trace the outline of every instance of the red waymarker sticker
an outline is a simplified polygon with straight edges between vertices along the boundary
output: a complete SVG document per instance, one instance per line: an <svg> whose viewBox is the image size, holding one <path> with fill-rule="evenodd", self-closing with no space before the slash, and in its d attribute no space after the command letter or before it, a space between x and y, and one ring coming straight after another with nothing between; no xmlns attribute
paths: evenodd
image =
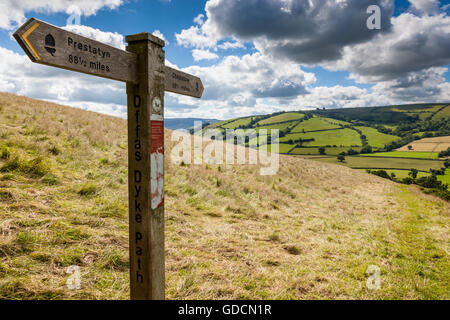
<svg viewBox="0 0 450 320"><path fill-rule="evenodd" d="M151 206L153 210L154 210L162 206L164 202L164 121L156 120L150 120L151 130L151 175Z"/></svg>

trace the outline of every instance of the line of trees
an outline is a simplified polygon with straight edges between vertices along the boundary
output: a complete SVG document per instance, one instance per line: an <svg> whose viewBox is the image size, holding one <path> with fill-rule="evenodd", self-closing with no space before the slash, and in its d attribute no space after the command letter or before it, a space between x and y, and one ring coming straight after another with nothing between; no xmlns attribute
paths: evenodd
<svg viewBox="0 0 450 320"><path fill-rule="evenodd" d="M408 172L408 177L401 179L397 179L395 173L390 174L385 170L365 170L370 174L376 175L380 177L394 181L394 182L406 184L408 185L415 184L421 187L423 191L429 194L433 194L447 201L450 201L450 194L449 185L438 180L436 176L445 174L445 169L450 168L450 161L446 161L445 168L438 170L430 169L431 175L423 177L418 178L419 170L413 168Z"/></svg>

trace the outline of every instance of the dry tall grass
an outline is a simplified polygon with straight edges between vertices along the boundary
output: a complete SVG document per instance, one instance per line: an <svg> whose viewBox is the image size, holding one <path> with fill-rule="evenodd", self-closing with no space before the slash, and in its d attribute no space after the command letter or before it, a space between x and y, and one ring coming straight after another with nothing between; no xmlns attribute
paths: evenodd
<svg viewBox="0 0 450 320"><path fill-rule="evenodd" d="M450 209L447 203L377 177L340 166L320 163L287 156L280 156L280 170L277 176L259 176L259 166L243 165L176 165L166 156L166 291L168 299L380 299L449 299L448 225ZM0 94L0 169L0 253L0 299L128 299L127 152L126 124L124 120L8 94ZM66 288L67 266L79 265L82 275L82 290L70 290ZM381 269L381 290L372 291L366 287L368 265L378 265ZM166 154L169 155L176 142L170 141L171 132L166 130Z"/></svg>

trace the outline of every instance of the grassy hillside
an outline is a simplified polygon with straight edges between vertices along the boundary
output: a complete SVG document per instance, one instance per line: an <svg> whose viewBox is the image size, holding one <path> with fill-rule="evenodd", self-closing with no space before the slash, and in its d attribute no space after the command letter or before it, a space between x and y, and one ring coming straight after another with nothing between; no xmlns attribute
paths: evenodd
<svg viewBox="0 0 450 320"><path fill-rule="evenodd" d="M279 153L302 157L323 162L339 164L353 168L361 168L378 170L382 169L386 171L386 175L393 172L396 177L402 177L413 168L423 172L419 175L432 178L433 173L437 175L437 180L447 183L450 170L445 171L445 158L438 159L438 152L450 149L450 104L426 104L340 109L318 109L311 111L277 113L230 120L210 126L225 132L230 127L249 130L254 130L259 133L261 129L278 129L280 138L274 141L279 143ZM439 193L442 198L448 199L450 194L443 185L439 186L435 185L434 189L441 188L444 193ZM253 148L257 145L258 139L254 137L250 137L245 145ZM266 140L262 139L258 148L273 149L264 145ZM430 186L435 183L423 181L412 181ZM336 158L342 155L348 158L342 162ZM410 180L397 179L396 182L410 183ZM226 142L237 144L241 142L230 139ZM394 173L399 170L403 171L399 176ZM272 123L264 128L260 124ZM425 161L414 161L415 157ZM424 160L440 160L430 162ZM381 159L372 159L376 157Z"/></svg>
<svg viewBox="0 0 450 320"><path fill-rule="evenodd" d="M259 176L259 166L176 165L166 158L166 290L168 299L323 299L327 298L400 299L449 299L449 268L448 249L449 204L430 196L425 196L414 187L398 185L384 179L337 165L310 161L290 156L281 156L279 174L275 176ZM7 94L0 95L0 299L128 299L127 151L126 122L120 119ZM381 269L381 290L371 291L365 287L368 265L378 265ZM81 268L82 290L70 290L66 288L67 266L76 265ZM171 131L166 131L166 151L168 156L175 143L170 141Z"/></svg>

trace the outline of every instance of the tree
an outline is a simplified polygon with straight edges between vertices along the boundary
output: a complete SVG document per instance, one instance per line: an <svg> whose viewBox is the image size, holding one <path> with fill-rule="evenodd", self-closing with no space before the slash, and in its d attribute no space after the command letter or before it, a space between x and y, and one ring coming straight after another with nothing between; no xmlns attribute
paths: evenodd
<svg viewBox="0 0 450 320"><path fill-rule="evenodd" d="M347 152L348 155L356 155L359 153L357 151L351 148L351 150L350 148Z"/></svg>
<svg viewBox="0 0 450 320"><path fill-rule="evenodd" d="M450 149L449 147L446 151L442 151L439 153L439 157L442 158L448 156L450 156Z"/></svg>
<svg viewBox="0 0 450 320"><path fill-rule="evenodd" d="M320 155L326 155L326 149L324 147L320 147L318 150Z"/></svg>
<svg viewBox="0 0 450 320"><path fill-rule="evenodd" d="M413 168L412 168L410 172L407 174L414 179L416 179L418 174L418 170Z"/></svg>
<svg viewBox="0 0 450 320"><path fill-rule="evenodd" d="M372 153L372 147L369 145L367 145L363 147L361 151L361 155L362 154Z"/></svg>
<svg viewBox="0 0 450 320"><path fill-rule="evenodd" d="M340 162L344 162L346 159L344 155L340 154L337 158Z"/></svg>
<svg viewBox="0 0 450 320"><path fill-rule="evenodd" d="M413 149L412 145L408 145L408 150L411 150L409 151L413 150Z"/></svg>
<svg viewBox="0 0 450 320"><path fill-rule="evenodd" d="M393 171L391 174L391 178L394 179L396 178L396 175Z"/></svg>
<svg viewBox="0 0 450 320"><path fill-rule="evenodd" d="M444 163L445 168L450 168L450 160L446 160Z"/></svg>

